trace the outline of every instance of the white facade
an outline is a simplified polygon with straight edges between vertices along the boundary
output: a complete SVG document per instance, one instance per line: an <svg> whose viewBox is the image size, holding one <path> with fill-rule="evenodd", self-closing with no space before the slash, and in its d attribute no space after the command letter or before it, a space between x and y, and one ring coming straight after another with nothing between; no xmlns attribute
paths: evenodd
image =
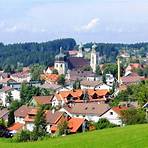
<svg viewBox="0 0 148 148"><path fill-rule="evenodd" d="M106 84L110 86L113 86L114 80L115 80L112 74L106 74Z"/></svg>
<svg viewBox="0 0 148 148"><path fill-rule="evenodd" d="M54 65L54 69L56 69L57 70L59 75L64 74L66 74L67 68L67 63L63 61L55 61Z"/></svg>
<svg viewBox="0 0 148 148"><path fill-rule="evenodd" d="M15 117L15 123L18 123L16 122L20 123L25 124L24 118L20 117Z"/></svg>
<svg viewBox="0 0 148 148"><path fill-rule="evenodd" d="M23 77L15 76L12 75L9 77L19 83L28 82L30 82L31 78L31 74L30 73L28 74L27 75Z"/></svg>
<svg viewBox="0 0 148 148"><path fill-rule="evenodd" d="M7 106L7 102L6 101L8 94L8 92L2 92L4 91L0 92L0 99L2 100L2 104L3 106ZM20 100L20 91L14 89L10 90L10 91L12 95L13 100Z"/></svg>
<svg viewBox="0 0 148 148"><path fill-rule="evenodd" d="M108 122L118 125L122 125L122 120L121 120L119 115L114 111L111 109L109 110L101 116L88 114L87 115L83 114L73 114L69 112L63 108L59 110L62 112L65 112L71 117L83 118L89 121L97 122L100 120L98 119L105 118L108 120L110 121Z"/></svg>
<svg viewBox="0 0 148 148"><path fill-rule="evenodd" d="M118 125L122 125L122 120L121 120L119 115L114 111L111 109L110 110L106 112L106 113L101 116L101 118L106 118L107 119L112 123Z"/></svg>

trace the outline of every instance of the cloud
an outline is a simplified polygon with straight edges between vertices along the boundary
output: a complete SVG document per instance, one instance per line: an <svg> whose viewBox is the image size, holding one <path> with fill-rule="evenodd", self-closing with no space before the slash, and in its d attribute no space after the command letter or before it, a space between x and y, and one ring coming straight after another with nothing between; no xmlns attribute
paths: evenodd
<svg viewBox="0 0 148 148"><path fill-rule="evenodd" d="M78 31L87 31L85 32L92 31L95 27L96 29L96 27L99 23L100 19L98 18L93 18L93 19L88 22L90 23L86 23L88 24L82 26L78 28L75 29Z"/></svg>

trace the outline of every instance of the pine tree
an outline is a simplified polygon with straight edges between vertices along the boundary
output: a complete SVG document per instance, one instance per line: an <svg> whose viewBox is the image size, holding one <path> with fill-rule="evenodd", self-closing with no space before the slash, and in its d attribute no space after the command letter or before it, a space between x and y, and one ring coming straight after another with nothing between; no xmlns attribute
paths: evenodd
<svg viewBox="0 0 148 148"><path fill-rule="evenodd" d="M45 112L43 107L42 107L38 110L35 120L35 124L34 133L36 133L36 136L39 137L37 138L42 137L46 135L46 125L47 127Z"/></svg>
<svg viewBox="0 0 148 148"><path fill-rule="evenodd" d="M11 109L8 115L8 121L7 125L8 127L14 123L15 122L14 115L14 111L12 110Z"/></svg>

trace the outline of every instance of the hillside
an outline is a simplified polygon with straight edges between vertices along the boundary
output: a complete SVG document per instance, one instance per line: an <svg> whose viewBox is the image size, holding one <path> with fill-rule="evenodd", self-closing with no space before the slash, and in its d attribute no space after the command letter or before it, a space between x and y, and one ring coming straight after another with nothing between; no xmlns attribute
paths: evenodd
<svg viewBox="0 0 148 148"><path fill-rule="evenodd" d="M96 148L122 148L141 148L148 147L148 139L147 141L148 135L148 124L143 124L145 125L137 125L120 128L108 129L97 131L96 131L73 135L63 137L55 138L38 142L22 143L17 144L15 143L11 143L6 140L2 139L0 139L0 147L3 148L24 148L22 147L30 148L34 148L32 147L38 148L42 148L46 147L51 148L49 147L56 148L85 148L91 148L89 147Z"/></svg>

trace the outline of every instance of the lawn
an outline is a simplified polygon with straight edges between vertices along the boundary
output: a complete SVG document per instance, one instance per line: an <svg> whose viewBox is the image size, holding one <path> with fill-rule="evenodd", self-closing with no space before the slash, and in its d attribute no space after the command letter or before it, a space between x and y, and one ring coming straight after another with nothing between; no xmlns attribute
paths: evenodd
<svg viewBox="0 0 148 148"><path fill-rule="evenodd" d="M89 132L80 134L71 135L63 137L53 138L49 138L49 140L45 140L37 142L19 143L12 143L7 140L3 139L0 139L0 148L141 148L148 147L148 124L143 124L145 125L138 125L130 126L119 128L115 128L102 130Z"/></svg>

